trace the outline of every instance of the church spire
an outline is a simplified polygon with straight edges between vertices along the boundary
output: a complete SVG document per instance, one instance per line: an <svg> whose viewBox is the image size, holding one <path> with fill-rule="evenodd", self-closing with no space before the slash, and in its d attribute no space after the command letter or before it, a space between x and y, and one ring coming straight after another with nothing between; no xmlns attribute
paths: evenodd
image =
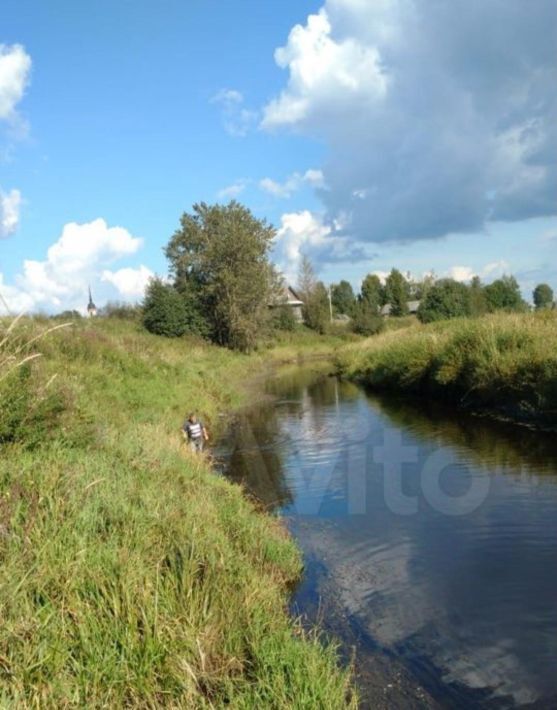
<svg viewBox="0 0 557 710"><path fill-rule="evenodd" d="M96 315L97 311L96 307L92 299L91 289L89 285L88 293L89 291L89 301L87 307L87 311L89 316L92 317Z"/></svg>

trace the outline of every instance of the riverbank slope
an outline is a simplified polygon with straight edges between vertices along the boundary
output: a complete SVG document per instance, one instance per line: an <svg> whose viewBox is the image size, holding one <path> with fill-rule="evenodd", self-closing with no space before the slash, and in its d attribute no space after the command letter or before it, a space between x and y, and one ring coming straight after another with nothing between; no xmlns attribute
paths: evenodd
<svg viewBox="0 0 557 710"><path fill-rule="evenodd" d="M498 415L517 421L547 428L557 428L557 311L546 311L537 313L489 315L475 319L465 318L424 325L417 323L406 329L389 332L343 348L337 356L338 372L373 389L394 391L443 399L459 406Z"/></svg>
<svg viewBox="0 0 557 710"><path fill-rule="evenodd" d="M356 706L348 671L340 670L334 649L302 631L286 612L288 589L302 574L301 554L276 519L255 510L238 487L214 475L207 460L186 453L177 432L187 410L198 410L210 428L246 397L241 383L271 359L293 359L310 344L293 339L281 349L248 357L186 339L170 341L143 333L133 324L114 319L82 322L36 339L50 324L23 319L7 333L9 322L0 322L0 561L0 702L1 706L110 707L311 707L334 708ZM20 366L22 360L36 354L41 356Z"/></svg>

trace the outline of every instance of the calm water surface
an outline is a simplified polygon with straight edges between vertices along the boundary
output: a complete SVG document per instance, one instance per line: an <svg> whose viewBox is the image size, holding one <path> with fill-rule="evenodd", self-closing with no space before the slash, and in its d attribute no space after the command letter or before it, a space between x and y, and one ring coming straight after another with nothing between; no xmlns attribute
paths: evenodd
<svg viewBox="0 0 557 710"><path fill-rule="evenodd" d="M225 474L244 485L271 509L282 512L308 559L308 576L296 599L298 607L310 606L316 595L334 592L352 626L358 626L362 648L379 650L403 665L442 707L520 707L557 708L557 448L554 437L476 418L452 415L423 404L369 396L362 389L306 367L289 370L269 380L268 389L275 397L238 416L223 445Z"/></svg>

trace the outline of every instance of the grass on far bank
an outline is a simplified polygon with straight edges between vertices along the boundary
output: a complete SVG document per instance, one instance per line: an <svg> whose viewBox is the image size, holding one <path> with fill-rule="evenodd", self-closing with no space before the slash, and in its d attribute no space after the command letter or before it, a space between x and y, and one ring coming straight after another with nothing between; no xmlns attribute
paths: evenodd
<svg viewBox="0 0 557 710"><path fill-rule="evenodd" d="M372 388L424 394L441 397L459 404L503 413L517 419L537 421L552 427L557 426L557 311L546 311L537 313L515 314L500 313L477 318L463 318L426 325L415 323L406 329L391 331L344 348L337 355L338 370L341 374L360 381Z"/></svg>
<svg viewBox="0 0 557 710"><path fill-rule="evenodd" d="M248 357L187 339L169 341L139 331L136 325L115 319L84 321L31 342L48 325L24 318L7 335L8 321L0 321L0 619L0 706L29 707L339 708L356 706L348 672L338 668L335 648L306 633L286 614L288 588L302 573L301 555L276 518L257 512L236 486L215 475L204 460L187 454L177 433L186 412L195 408L211 426L243 400L240 383L267 359L299 352L294 341L264 354ZM22 360L35 352L42 356L21 365Z"/></svg>

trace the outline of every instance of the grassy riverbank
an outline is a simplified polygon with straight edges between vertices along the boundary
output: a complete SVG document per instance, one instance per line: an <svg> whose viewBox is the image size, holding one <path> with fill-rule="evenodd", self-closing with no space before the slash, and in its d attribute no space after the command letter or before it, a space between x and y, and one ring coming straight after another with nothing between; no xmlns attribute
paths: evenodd
<svg viewBox="0 0 557 710"><path fill-rule="evenodd" d="M391 390L439 397L459 405L498 413L517 420L530 421L553 427L557 427L557 312L548 311L539 313L491 315L475 319L458 319L427 325L414 324L406 329L389 332L343 348L338 356L338 368L340 373L378 390Z"/></svg>
<svg viewBox="0 0 557 710"><path fill-rule="evenodd" d="M210 427L245 398L240 383L271 358L294 358L309 345L310 336L249 358L191 340L168 341L140 332L134 324L109 319L81 323L30 342L47 324L21 320L5 338L7 322L0 323L0 561L0 705L23 707L265 707L308 707L337 708L355 705L348 672L339 669L334 649L303 633L286 612L288 588L301 574L301 555L276 519L256 511L237 487L214 475L205 461L185 453L177 431L186 410L198 409ZM42 357L7 372L30 353L40 353Z"/></svg>

